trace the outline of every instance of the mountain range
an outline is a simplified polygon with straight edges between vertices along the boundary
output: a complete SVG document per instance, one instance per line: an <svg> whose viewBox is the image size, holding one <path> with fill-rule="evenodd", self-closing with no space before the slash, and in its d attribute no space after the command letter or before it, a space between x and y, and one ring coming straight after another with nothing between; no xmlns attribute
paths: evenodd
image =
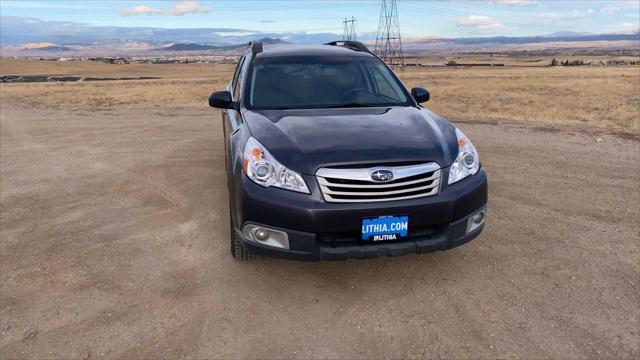
<svg viewBox="0 0 640 360"><path fill-rule="evenodd" d="M193 51L221 50L227 51L230 50L242 49L246 48L247 44L245 43L233 45L207 45L187 42L185 43L172 43L154 50L170 52ZM281 44L288 43L280 39L266 38L260 39L253 39L261 41L265 45Z"/></svg>
<svg viewBox="0 0 640 360"><path fill-rule="evenodd" d="M244 29L216 28L174 29L150 27L129 27L95 26L72 22L50 21L12 16L1 16L0 21L0 44L3 56L84 55L135 55L209 53L236 51L245 47L249 41L261 39L267 44L284 43L322 43L339 39L340 35L332 33L308 33L304 32L286 33L268 33ZM490 47L495 48L528 44L592 42L606 42L629 43L637 48L640 43L640 33L637 31L630 33L595 34L580 32L563 31L545 35L535 36L507 37L503 36L462 38L415 37L406 37L403 42L407 51L417 51L429 49L469 49ZM375 42L375 33L359 34L359 40L371 45Z"/></svg>
<svg viewBox="0 0 640 360"><path fill-rule="evenodd" d="M330 33L284 32L279 33L265 32L244 29L224 28L198 28L178 29L154 27L133 27L93 26L75 22L45 21L35 18L28 18L13 16L0 16L0 46L45 42L64 45L100 43L112 43L141 42L160 45L170 43L184 43L188 42L218 46L242 44L260 38L278 38L284 41L296 43L317 43L336 39L336 34ZM367 40L375 39L375 34L364 34L362 39Z"/></svg>

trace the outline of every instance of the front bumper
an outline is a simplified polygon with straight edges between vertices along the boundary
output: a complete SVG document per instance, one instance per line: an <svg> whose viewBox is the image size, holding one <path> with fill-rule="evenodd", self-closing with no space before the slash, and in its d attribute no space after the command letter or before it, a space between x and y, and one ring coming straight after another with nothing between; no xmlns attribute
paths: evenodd
<svg viewBox="0 0 640 360"><path fill-rule="evenodd" d="M443 185L438 195L416 199L370 203L327 203L323 199L314 177L304 177L312 194L302 194L275 188L263 188L243 176L236 180L232 206L235 224L255 224L286 232L289 237L289 249L276 248L263 245L243 236L240 225L234 230L245 246L256 253L268 256L305 260L345 260L351 258L371 258L381 256L398 256L410 253L422 253L449 249L463 244L478 236L484 228L484 224L467 233L469 218L487 208L487 183L486 174L482 168L477 174L450 186ZM395 242L363 242L358 239L362 219L387 215L409 215L409 238Z"/></svg>

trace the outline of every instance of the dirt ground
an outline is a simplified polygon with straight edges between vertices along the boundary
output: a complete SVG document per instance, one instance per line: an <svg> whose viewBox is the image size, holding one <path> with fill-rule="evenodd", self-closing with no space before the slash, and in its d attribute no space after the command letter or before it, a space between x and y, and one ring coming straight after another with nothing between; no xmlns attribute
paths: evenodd
<svg viewBox="0 0 640 360"><path fill-rule="evenodd" d="M357 261L310 263L271 259L242 263L233 261L228 250L228 217L220 117L210 109L156 109L145 107L98 111L71 111L27 107L3 99L0 109L0 358L409 358L638 358L640 354L640 143L637 137L566 131L524 123L457 122L479 149L491 185L487 230L475 241L448 252Z"/></svg>

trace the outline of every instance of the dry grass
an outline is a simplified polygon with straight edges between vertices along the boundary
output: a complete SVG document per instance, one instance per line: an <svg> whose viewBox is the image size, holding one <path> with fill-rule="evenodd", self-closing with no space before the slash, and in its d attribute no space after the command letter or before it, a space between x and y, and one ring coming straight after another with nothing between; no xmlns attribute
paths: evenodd
<svg viewBox="0 0 640 360"><path fill-rule="evenodd" d="M583 61L586 63L606 62L612 60L618 60L630 62L640 60L637 56L623 55L584 55L580 54L574 55L546 55L534 56L504 52L500 53L485 54L481 53L473 54L455 54L449 53L431 54L417 58L413 57L409 58L406 62L413 63L417 62L422 64L441 65L451 61L462 63L487 64L502 64L505 66L528 66L543 67L550 64L553 58L559 61L569 60L574 61Z"/></svg>
<svg viewBox="0 0 640 360"><path fill-rule="evenodd" d="M226 88L226 81L221 78L208 80L154 80L132 81L110 81L75 83L43 83L21 84L3 84L0 88L0 98L13 99L31 106L54 108L85 109L90 108L103 110L125 106L140 106L152 108L179 107L207 107L207 97L211 91Z"/></svg>
<svg viewBox="0 0 640 360"><path fill-rule="evenodd" d="M409 70L399 74L408 87L426 85L432 90L432 100L429 104L429 108L451 118L531 121L548 123L577 124L586 124L617 129L640 130L640 67L600 68L580 67L558 68L431 69L427 70Z"/></svg>
<svg viewBox="0 0 640 360"><path fill-rule="evenodd" d="M210 91L224 89L233 73L234 65L190 64L155 65L145 64L117 65L80 62L42 62L38 64L30 61L26 64L16 63L0 67L4 73L19 74L45 74L87 76L130 77L147 76L162 77L162 80L80 82L76 83L41 83L1 84L0 89L0 98L13 99L32 106L41 106L53 108L87 109L85 108L104 109L125 106L146 106L154 108L173 107L207 107L207 98ZM33 65L30 71L20 72L21 68ZM54 68L51 64L63 64Z"/></svg>
<svg viewBox="0 0 640 360"><path fill-rule="evenodd" d="M506 67L502 68L434 68L408 69L398 74L407 86L427 86L432 92L432 99L428 104L429 108L448 118L474 120L508 120L570 125L586 125L615 130L640 132L640 67L594 68L590 67L570 68L529 68ZM157 108L170 107L206 107L206 96L213 90L224 89L232 74L232 66L202 64L176 65L114 65L72 62L8 62L3 59L0 69L3 74L40 74L73 75L128 76L162 76L163 80L63 83L1 84L0 99L22 102L30 106L78 109L107 109L126 106Z"/></svg>
<svg viewBox="0 0 640 360"><path fill-rule="evenodd" d="M201 64L195 63L183 64L111 64L88 61L50 61L30 60L0 59L0 74L9 75L38 75L61 76L102 77L135 77L148 76L175 79L213 77L220 72L233 67L232 65L222 64Z"/></svg>

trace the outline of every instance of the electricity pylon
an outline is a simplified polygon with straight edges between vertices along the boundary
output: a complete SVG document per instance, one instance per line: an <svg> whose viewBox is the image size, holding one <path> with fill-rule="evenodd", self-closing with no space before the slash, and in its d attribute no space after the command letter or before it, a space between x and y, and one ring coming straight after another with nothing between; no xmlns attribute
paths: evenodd
<svg viewBox="0 0 640 360"><path fill-rule="evenodd" d="M381 0L381 7L378 30L376 40L375 49L375 53L391 67L400 66L404 66L404 61L402 45L396 0Z"/></svg>
<svg viewBox="0 0 640 360"><path fill-rule="evenodd" d="M356 20L354 17L350 17L352 18L350 19L345 18L343 22L344 26L343 40L348 41L353 41L357 40L356 30L355 29L355 24Z"/></svg>

